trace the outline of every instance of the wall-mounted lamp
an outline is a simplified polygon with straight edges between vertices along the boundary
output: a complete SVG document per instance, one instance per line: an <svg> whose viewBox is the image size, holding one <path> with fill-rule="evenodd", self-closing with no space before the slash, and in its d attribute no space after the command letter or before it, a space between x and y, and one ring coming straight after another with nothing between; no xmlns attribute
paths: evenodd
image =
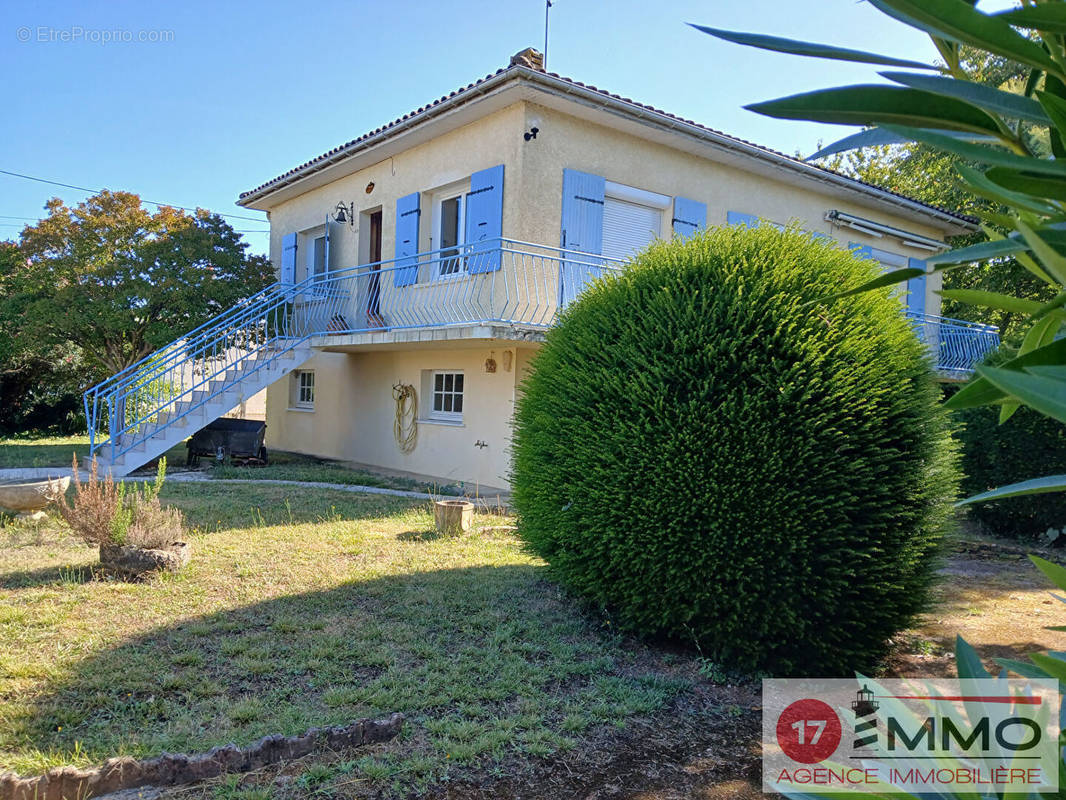
<svg viewBox="0 0 1066 800"><path fill-rule="evenodd" d="M531 140L536 139L540 129L536 126L532 126L528 131L523 134L524 138L527 142Z"/></svg>
<svg viewBox="0 0 1066 800"><path fill-rule="evenodd" d="M332 218L335 222L348 224L351 228L355 226L354 201L347 206L342 202L338 202L332 214Z"/></svg>

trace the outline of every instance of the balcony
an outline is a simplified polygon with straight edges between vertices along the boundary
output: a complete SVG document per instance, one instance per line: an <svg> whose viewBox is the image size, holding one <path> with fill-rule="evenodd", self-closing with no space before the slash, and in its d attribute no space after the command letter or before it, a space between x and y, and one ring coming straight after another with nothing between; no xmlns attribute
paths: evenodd
<svg viewBox="0 0 1066 800"><path fill-rule="evenodd" d="M999 348L1000 340L997 327L963 320L907 311L906 315L913 320L920 336L934 356L935 369L947 380L964 380L971 375L975 367L991 352Z"/></svg>
<svg viewBox="0 0 1066 800"><path fill-rule="evenodd" d="M292 307L288 335L309 338L314 346L329 346L345 336L352 344L384 340L386 332L392 341L410 339L395 332L480 326L502 326L530 331L544 331L553 324L559 311L571 302L589 282L625 268L622 260L505 239L413 255L407 258L337 270L291 288ZM974 366L999 345L998 330L993 326L907 311L934 357L936 369L947 380L962 380L972 373Z"/></svg>
<svg viewBox="0 0 1066 800"><path fill-rule="evenodd" d="M348 349L351 345L458 338L534 339L556 322L557 316L591 281L624 269L622 261L585 253L508 240L494 240L329 272L295 284L274 284L84 393L92 454L106 454L105 465L119 476L161 453L247 396L273 383L314 356L315 349ZM926 342L940 375L947 380L963 380L983 357L999 345L995 327L929 315L912 315L918 334Z"/></svg>
<svg viewBox="0 0 1066 800"><path fill-rule="evenodd" d="M620 272L624 263L616 259L509 240L497 240L424 253L398 259L337 270L291 287L289 293L292 309L287 336L308 337L318 347L337 337L465 326L504 326L543 332L553 324L560 309L573 300L588 283L604 275Z"/></svg>

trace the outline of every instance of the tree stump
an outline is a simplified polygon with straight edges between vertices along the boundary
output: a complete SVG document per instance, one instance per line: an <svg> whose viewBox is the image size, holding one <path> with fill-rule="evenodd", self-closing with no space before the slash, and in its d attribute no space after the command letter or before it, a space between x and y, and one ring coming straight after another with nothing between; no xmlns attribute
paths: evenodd
<svg viewBox="0 0 1066 800"><path fill-rule="evenodd" d="M445 500L436 502L434 507L436 527L438 532L443 535L457 535L470 529L472 524L473 511L474 507L471 502L463 500Z"/></svg>

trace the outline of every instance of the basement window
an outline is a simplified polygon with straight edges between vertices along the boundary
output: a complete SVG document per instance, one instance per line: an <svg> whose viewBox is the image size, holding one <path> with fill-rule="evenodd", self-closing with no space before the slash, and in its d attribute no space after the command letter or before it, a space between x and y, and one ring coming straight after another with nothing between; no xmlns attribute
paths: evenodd
<svg viewBox="0 0 1066 800"><path fill-rule="evenodd" d="M312 410L314 406L315 374L313 370L298 370L293 373L290 404L293 409Z"/></svg>
<svg viewBox="0 0 1066 800"><path fill-rule="evenodd" d="M462 419L464 395L464 372L457 372L435 371L432 376L431 403L431 417L438 419L457 421Z"/></svg>

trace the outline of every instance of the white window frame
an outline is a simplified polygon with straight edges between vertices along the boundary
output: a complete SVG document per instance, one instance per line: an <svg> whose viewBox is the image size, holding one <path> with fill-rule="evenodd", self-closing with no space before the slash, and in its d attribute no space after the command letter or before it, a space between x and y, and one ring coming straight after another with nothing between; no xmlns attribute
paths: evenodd
<svg viewBox="0 0 1066 800"><path fill-rule="evenodd" d="M303 411L313 410L315 405L315 370L295 370L292 374L292 383L290 401L290 408ZM309 395L309 399L305 399L305 392ZM309 379L305 383L305 378Z"/></svg>
<svg viewBox="0 0 1066 800"><path fill-rule="evenodd" d="M317 277L325 277L329 272L327 238L325 233L321 234L323 235L310 237L310 244L312 256L314 262L312 266L312 276ZM319 264L317 259L319 242L323 243L321 252L322 256L322 268L320 272L318 269Z"/></svg>
<svg viewBox="0 0 1066 800"><path fill-rule="evenodd" d="M458 397L464 410L466 405L465 394L466 387L465 374L463 370L432 370L429 377L429 411L428 415L430 419L455 422L463 421L463 410L457 411L447 411L436 409L438 393L441 397L443 406L443 397L452 396L454 408L454 398ZM453 382L453 390L436 389L438 375L442 377L442 383L446 380L446 376L452 376ZM463 382L462 389L455 391L454 386L454 380L457 375Z"/></svg>
<svg viewBox="0 0 1066 800"><path fill-rule="evenodd" d="M465 243L467 205L470 189L470 181L467 179L436 190L431 194L432 218L432 227L430 233L430 252L442 249L441 227L443 220L443 203L449 200L459 199L458 226L456 248L461 252ZM433 273L433 279L448 280L467 274L466 259L457 255L454 259L438 258Z"/></svg>
<svg viewBox="0 0 1066 800"><path fill-rule="evenodd" d="M909 263L908 257L904 255L871 247L870 252L871 257L880 264L882 272L886 273L898 269L906 268ZM907 306L910 293L908 282L895 283L891 288L891 295L899 300L903 305Z"/></svg>
<svg viewBox="0 0 1066 800"><path fill-rule="evenodd" d="M605 181L605 195L616 199L665 211L669 209L673 202L673 197L610 181ZM662 236L662 227L660 226L659 236Z"/></svg>
<svg viewBox="0 0 1066 800"><path fill-rule="evenodd" d="M658 213L658 229L653 231L655 240L663 239L666 224L667 214L673 203L673 197L610 181L605 181L605 197L645 207Z"/></svg>
<svg viewBox="0 0 1066 800"><path fill-rule="evenodd" d="M320 274L315 272L315 244L317 240L327 238L327 233L324 223L298 231L297 266L296 283L311 279L317 276L322 278L328 275L330 268L330 256L328 243L323 242L323 270Z"/></svg>

